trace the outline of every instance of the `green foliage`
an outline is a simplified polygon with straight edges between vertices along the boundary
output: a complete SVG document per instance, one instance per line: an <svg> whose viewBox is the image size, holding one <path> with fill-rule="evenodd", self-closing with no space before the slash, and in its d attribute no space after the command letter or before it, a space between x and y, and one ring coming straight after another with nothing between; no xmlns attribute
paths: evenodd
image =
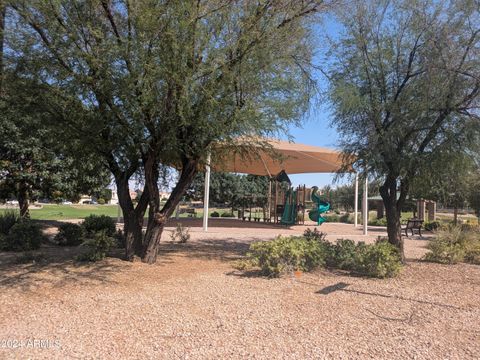
<svg viewBox="0 0 480 360"><path fill-rule="evenodd" d="M6 236L14 225L20 221L20 217L18 211L8 210L0 214L0 234L2 234Z"/></svg>
<svg viewBox="0 0 480 360"><path fill-rule="evenodd" d="M210 214L210 218L211 217L217 218L221 216L220 215L219 212L215 211L214 211Z"/></svg>
<svg viewBox="0 0 480 360"><path fill-rule="evenodd" d="M396 276L402 267L399 253L396 247L384 240L378 241L374 244L356 243L352 240L346 239L339 239L335 245L325 241L325 234L314 231L307 231L305 237L279 237L272 241L255 243L251 245L246 258L237 262L233 265L240 270L246 270L257 267L261 269L262 274L268 276L278 276L283 273L297 270L310 271L320 266L325 266L350 271L356 274L380 278L392 277Z"/></svg>
<svg viewBox="0 0 480 360"><path fill-rule="evenodd" d="M35 250L39 248L44 239L44 237L40 228L38 225L29 220L22 220L11 227L11 228L7 236L3 236L3 240L1 244L1 250L10 251L26 251Z"/></svg>
<svg viewBox="0 0 480 360"><path fill-rule="evenodd" d="M361 244L357 245L357 253L355 257L354 271L371 277L382 278L393 277L397 275L402 268L401 261L398 249L387 241L380 241L375 244L369 245L363 245Z"/></svg>
<svg viewBox="0 0 480 360"><path fill-rule="evenodd" d="M378 241L374 244L366 244L362 242L356 243L352 240L346 239L339 239L335 245L332 245L329 253L330 257L327 261L328 266L350 271L357 274L372 277L381 278L392 277L396 276L402 267L400 257L397 248L389 243L385 240Z"/></svg>
<svg viewBox="0 0 480 360"><path fill-rule="evenodd" d="M382 217L384 218L378 219L379 218L371 220L368 221L368 225L373 226L387 226L387 221L386 217Z"/></svg>
<svg viewBox="0 0 480 360"><path fill-rule="evenodd" d="M461 262L467 262L480 264L480 231L472 228L468 229L457 226L449 226L438 231L435 238L429 242L428 247L429 251L425 256L425 260L447 264L455 264Z"/></svg>
<svg viewBox="0 0 480 360"><path fill-rule="evenodd" d="M318 230L316 227L312 230L309 228L304 231L303 236L306 240L313 241L319 241L323 242L326 241L326 233L318 231Z"/></svg>
<svg viewBox="0 0 480 360"><path fill-rule="evenodd" d="M105 205L106 202L103 198L99 198L97 201L98 204L101 205Z"/></svg>
<svg viewBox="0 0 480 360"><path fill-rule="evenodd" d="M290 271L310 271L319 266L324 266L326 255L325 250L321 243L317 241L312 241L299 237L279 237L272 241L259 242L252 244L247 255L251 265L259 267L263 275L270 276L278 276L282 273Z"/></svg>
<svg viewBox="0 0 480 360"><path fill-rule="evenodd" d="M104 215L91 215L86 217L82 223L82 227L85 229L87 236L91 236L96 233L101 231L105 231L108 236L113 237L116 231L116 224L114 219L108 216Z"/></svg>
<svg viewBox="0 0 480 360"><path fill-rule="evenodd" d="M326 220L328 222L340 222L340 216L337 214L333 213L333 214L322 215Z"/></svg>
<svg viewBox="0 0 480 360"><path fill-rule="evenodd" d="M75 246L79 245L83 242L84 232L82 226L76 224L70 223L64 223L59 226L59 230L54 239L59 245L70 246Z"/></svg>
<svg viewBox="0 0 480 360"><path fill-rule="evenodd" d="M189 233L189 229L188 227L184 227L181 223L177 223L176 228L170 235L173 242L185 243L190 240L191 235Z"/></svg>
<svg viewBox="0 0 480 360"><path fill-rule="evenodd" d="M222 218L231 218L236 216L231 212L223 212L221 215Z"/></svg>
<svg viewBox="0 0 480 360"><path fill-rule="evenodd" d="M338 16L344 30L331 47L332 56L326 61L330 82L329 95L333 110L333 122L340 136L340 145L345 154L350 155L351 162L344 163L346 168L352 166L380 179L383 183L380 189L385 202L387 213L399 220L401 214L395 208L402 209L416 177L424 171L427 176L434 177L438 171L430 171L430 165L436 163L436 169L447 166L454 172L457 168L450 162L444 162L438 159L450 159L452 155L468 153L477 146L480 130L477 119L479 93L480 61L478 50L480 43L480 33L469 25L480 21L477 5L468 0L450 2L426 1L393 1L374 0L360 3L350 3L340 10ZM390 227L391 243L400 241ZM397 226L397 221L391 221L389 227Z"/></svg>
<svg viewBox="0 0 480 360"><path fill-rule="evenodd" d="M423 225L425 230L428 231L435 231L440 228L441 225L439 221L433 221L431 222L425 222Z"/></svg>
<svg viewBox="0 0 480 360"><path fill-rule="evenodd" d="M344 213L346 214L341 215L339 219L339 222L344 223L353 223L354 221L354 216L348 213Z"/></svg>
<svg viewBox="0 0 480 360"><path fill-rule="evenodd" d="M88 247L88 251L85 253L77 257L77 260L82 261L97 261L101 260L105 258L106 254L115 244L115 240L110 236L106 230L101 230L103 231L98 232L91 238L84 241L81 245Z"/></svg>
<svg viewBox="0 0 480 360"><path fill-rule="evenodd" d="M331 267L338 268L344 270L356 270L357 268L356 264L358 260L357 254L357 250L366 246L362 243L356 244L353 240L345 239L339 239L335 245L332 245L329 258L327 263Z"/></svg>

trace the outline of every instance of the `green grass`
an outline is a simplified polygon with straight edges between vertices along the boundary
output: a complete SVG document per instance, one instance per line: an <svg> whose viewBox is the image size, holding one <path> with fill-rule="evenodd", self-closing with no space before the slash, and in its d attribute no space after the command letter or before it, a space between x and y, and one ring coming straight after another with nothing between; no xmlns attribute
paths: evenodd
<svg viewBox="0 0 480 360"><path fill-rule="evenodd" d="M54 220L77 219L82 219L92 214L101 215L107 215L113 217L117 217L118 213L118 207L115 205L62 205L48 204L39 209L32 206L30 209L30 215L32 219L45 220ZM0 214L6 210L4 209L0 209Z"/></svg>
<svg viewBox="0 0 480 360"><path fill-rule="evenodd" d="M118 205L67 205L45 204L41 209L36 208L33 206L30 207L30 214L32 219L41 220L55 220L78 219L83 219L91 214L100 215L105 215L116 218L118 215ZM217 211L221 214L224 212L230 212L230 209L223 209L209 208L210 215L213 211ZM201 218L203 215L203 209L196 209L197 218ZM180 218L184 218L188 217L188 214L184 213L180 214ZM6 211L6 209L0 209L0 214ZM144 216L148 217L148 210ZM18 211L18 208L14 209Z"/></svg>

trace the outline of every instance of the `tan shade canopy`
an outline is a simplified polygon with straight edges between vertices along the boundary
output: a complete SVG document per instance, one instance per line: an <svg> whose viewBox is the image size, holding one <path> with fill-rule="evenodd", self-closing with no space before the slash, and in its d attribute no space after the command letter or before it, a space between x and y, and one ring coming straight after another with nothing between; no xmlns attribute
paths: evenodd
<svg viewBox="0 0 480 360"><path fill-rule="evenodd" d="M260 146L249 149L249 154L243 154L239 152L235 152L217 159L212 159L212 167L213 171L233 172L257 175L267 175L272 176L278 174L282 169L288 174L311 173L333 173L341 170L343 163L342 153L337 151L326 148L283 141L275 140L268 140L266 141L272 148L268 150L263 150Z"/></svg>

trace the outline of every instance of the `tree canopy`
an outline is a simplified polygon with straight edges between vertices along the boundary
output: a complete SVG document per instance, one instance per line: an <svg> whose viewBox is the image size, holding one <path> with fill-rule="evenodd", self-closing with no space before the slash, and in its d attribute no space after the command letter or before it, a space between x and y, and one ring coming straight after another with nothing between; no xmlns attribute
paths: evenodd
<svg viewBox="0 0 480 360"><path fill-rule="evenodd" d="M437 158L441 154L466 151L480 129L478 112L480 85L480 21L478 5L471 1L442 2L409 0L394 2L378 0L366 3L356 2L338 15L345 32L333 45L331 62L328 71L330 79L330 97L334 111L333 122L341 136L341 146L347 154L347 158L358 170L384 181L379 191L386 206L389 240L403 250L400 227L400 211L410 190L412 181L419 171ZM400 194L397 200L397 190Z"/></svg>
<svg viewBox="0 0 480 360"><path fill-rule="evenodd" d="M11 50L12 62L22 61L27 72L34 73L48 85L60 89L58 94L79 115L61 124L71 137L87 140L84 145L99 156L114 176L124 217L127 236L127 258L132 258L135 251L145 262L154 262L164 224L174 210L199 168L204 164L212 143L242 136L253 139L283 132L289 123L298 122L307 108L313 87L309 73L312 48L308 18L322 9L323 1L204 1L158 2L121 0L117 1L71 1L8 1L10 18L6 33L6 44ZM161 207L158 186L160 167L170 165L182 170L168 201ZM135 208L129 194L128 181L136 173L140 173L145 182L145 188ZM141 223L148 204L150 211L146 237L141 236Z"/></svg>

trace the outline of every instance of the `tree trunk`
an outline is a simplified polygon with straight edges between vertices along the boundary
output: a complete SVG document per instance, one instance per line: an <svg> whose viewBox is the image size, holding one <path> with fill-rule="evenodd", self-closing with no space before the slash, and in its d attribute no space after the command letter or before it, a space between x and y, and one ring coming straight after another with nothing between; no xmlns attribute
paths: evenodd
<svg viewBox="0 0 480 360"><path fill-rule="evenodd" d="M179 179L169 198L160 211L159 206L159 197L151 194L159 190L155 181L155 164L152 160L144 165L145 169L145 181L150 193L150 206L148 226L144 241L144 248L142 257L142 261L149 264L155 263L156 261L162 233L166 223L175 210L176 207L181 200L197 172L198 161L184 159L181 174Z"/></svg>
<svg viewBox="0 0 480 360"><path fill-rule="evenodd" d="M458 209L457 205L454 205L454 225L457 226L458 224Z"/></svg>
<svg viewBox="0 0 480 360"><path fill-rule="evenodd" d="M19 184L17 196L17 199L19 203L20 213L20 217L23 218L30 218L29 208L30 198L28 189L28 185L24 184Z"/></svg>
<svg viewBox="0 0 480 360"><path fill-rule="evenodd" d="M136 207L134 207L130 194L128 180L121 177L116 180L117 192L120 206L122 210L124 222L125 250L125 256L127 261L133 261L135 255L141 257L143 248L143 236L142 232L143 220L148 202L147 203L148 195L148 191L144 191Z"/></svg>
<svg viewBox="0 0 480 360"><path fill-rule="evenodd" d="M396 176L388 175L383 185L379 189L384 203L387 222L387 227L388 241L398 248L402 263L405 261L404 250L404 244L401 231L401 224L400 220L401 216L401 208L404 203L400 201L405 198L406 194L401 194L400 199L397 201L397 181Z"/></svg>

